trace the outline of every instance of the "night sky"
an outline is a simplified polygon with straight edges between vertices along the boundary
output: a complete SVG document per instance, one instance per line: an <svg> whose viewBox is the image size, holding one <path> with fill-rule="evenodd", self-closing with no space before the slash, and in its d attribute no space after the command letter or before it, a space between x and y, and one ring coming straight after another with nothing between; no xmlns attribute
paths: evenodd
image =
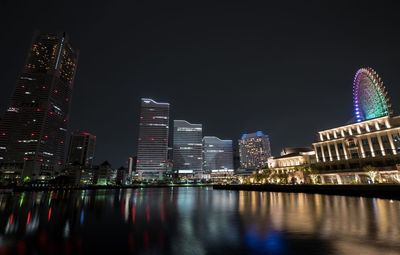
<svg viewBox="0 0 400 255"><path fill-rule="evenodd" d="M215 1L208 3L201 1L172 2L168 1L65 1L47 0L37 1L0 0L0 26L1 30L0 51L0 113L4 113L19 73L22 69L34 30L47 31L65 31L70 34L72 44L81 51L72 100L70 130L85 130L97 135L96 163L107 159L115 167L123 165L128 157L136 152L140 98L145 97L171 104L171 125L173 119L183 119L193 123L203 123L204 135L214 135L224 139L237 140L242 133L262 130L269 134L273 152L276 156L284 146L310 146L318 130L335 127L346 123L353 117L352 96L353 76L359 67L370 66L380 74L391 96L395 113L399 113L400 89L399 64L400 56L399 1L350 1L326 1L322 4L317 1L262 1L264 4L248 1Z"/></svg>

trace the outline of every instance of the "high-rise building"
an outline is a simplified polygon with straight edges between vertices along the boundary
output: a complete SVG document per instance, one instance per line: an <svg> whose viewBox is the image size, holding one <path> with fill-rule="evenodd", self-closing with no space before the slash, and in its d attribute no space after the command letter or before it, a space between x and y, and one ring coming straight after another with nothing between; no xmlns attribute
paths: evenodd
<svg viewBox="0 0 400 255"><path fill-rule="evenodd" d="M93 135L87 132L75 132L71 134L69 145L67 163L69 165L78 165L86 168L90 168L92 166L94 155L96 140L96 136Z"/></svg>
<svg viewBox="0 0 400 255"><path fill-rule="evenodd" d="M0 125L0 158L3 177L19 175L35 179L41 176L51 175L54 171L59 171L64 164L65 141L67 134L67 126L69 119L69 112L74 79L78 60L78 51L72 47L68 36L64 33L35 33L32 42L24 67L17 82L16 87L8 108Z"/></svg>
<svg viewBox="0 0 400 255"><path fill-rule="evenodd" d="M166 172L166 167L168 148L169 120L169 109L170 105L167 103L159 103L151 99L142 98L141 101L141 107L139 133L137 155L137 165L136 167L139 177L148 179L155 178L159 178Z"/></svg>
<svg viewBox="0 0 400 255"><path fill-rule="evenodd" d="M264 167L268 165L268 158L271 157L271 153L269 137L261 131L256 131L258 132L247 134L243 134L239 142L239 147L240 159L241 167L245 169L256 169Z"/></svg>
<svg viewBox="0 0 400 255"><path fill-rule="evenodd" d="M202 174L202 124L192 124L184 120L174 120L173 145L173 168L174 172L181 174L190 174L197 175Z"/></svg>
<svg viewBox="0 0 400 255"><path fill-rule="evenodd" d="M204 171L208 173L229 172L233 172L233 147L232 140L222 140L214 136L205 136L203 139L203 163Z"/></svg>

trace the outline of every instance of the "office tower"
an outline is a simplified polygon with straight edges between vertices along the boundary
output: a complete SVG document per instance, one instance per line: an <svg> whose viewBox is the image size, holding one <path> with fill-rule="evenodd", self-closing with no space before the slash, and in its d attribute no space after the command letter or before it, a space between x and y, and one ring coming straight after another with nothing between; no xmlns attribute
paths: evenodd
<svg viewBox="0 0 400 255"><path fill-rule="evenodd" d="M141 107L139 133L137 155L137 170L139 177L148 179L155 178L161 178L166 170L168 144L169 124L169 103L159 103L151 99L141 99Z"/></svg>
<svg viewBox="0 0 400 255"><path fill-rule="evenodd" d="M174 172L181 174L185 174L202 175L202 124L192 124L184 120L174 120L173 143L173 168Z"/></svg>
<svg viewBox="0 0 400 255"><path fill-rule="evenodd" d="M68 36L64 33L35 33L32 42L24 67L18 79L14 93L11 98L9 106L0 125L0 147L1 169L3 173L11 178L17 176L36 178L50 175L60 170L64 164L65 143L69 118L69 112L74 79L78 60L78 51L72 47Z"/></svg>
<svg viewBox="0 0 400 255"><path fill-rule="evenodd" d="M268 158L271 157L271 153L270 146L269 137L260 131L256 131L258 132L247 134L243 134L239 142L239 147L240 159L241 167L245 169L256 169L264 167L268 165Z"/></svg>
<svg viewBox="0 0 400 255"><path fill-rule="evenodd" d="M135 172L136 168L136 165L137 157L135 156L131 157L129 157L128 160L128 172L129 176L131 176L134 170Z"/></svg>
<svg viewBox="0 0 400 255"><path fill-rule="evenodd" d="M68 152L67 165L78 165L86 168L90 168L92 166L94 155L96 140L96 136L86 132L75 132L71 134L70 139Z"/></svg>
<svg viewBox="0 0 400 255"><path fill-rule="evenodd" d="M233 151L232 140L222 140L216 137L212 136L205 136L203 139L203 163L204 171L210 173L217 172L233 172Z"/></svg>

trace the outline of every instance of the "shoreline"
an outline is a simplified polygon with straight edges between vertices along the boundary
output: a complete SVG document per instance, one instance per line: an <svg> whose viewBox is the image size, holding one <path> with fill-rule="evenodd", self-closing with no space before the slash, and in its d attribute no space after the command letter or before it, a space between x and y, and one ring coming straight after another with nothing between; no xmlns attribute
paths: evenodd
<svg viewBox="0 0 400 255"><path fill-rule="evenodd" d="M60 187L38 187L16 186L8 186L0 187L0 194L3 194L15 192L22 192L29 191L27 192L42 191L48 191L71 190L102 190L125 189L129 189L152 188L159 188L182 187L213 187L213 184L150 184L142 185L131 185L121 186L115 185L93 186L86 186L76 187L72 186Z"/></svg>
<svg viewBox="0 0 400 255"><path fill-rule="evenodd" d="M300 193L315 194L328 195L351 196L356 197L379 198L385 199L400 200L400 185L390 184L361 185L309 185L305 184L301 185L275 185L271 184L259 185L240 184L236 185L213 185L213 189L218 190L254 191L280 192L289 193Z"/></svg>

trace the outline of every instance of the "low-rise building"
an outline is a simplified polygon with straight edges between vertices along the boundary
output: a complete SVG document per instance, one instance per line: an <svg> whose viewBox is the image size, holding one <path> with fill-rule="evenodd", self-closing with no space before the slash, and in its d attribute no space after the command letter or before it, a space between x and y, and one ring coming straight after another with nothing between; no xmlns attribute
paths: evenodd
<svg viewBox="0 0 400 255"><path fill-rule="evenodd" d="M276 157L270 157L268 160L268 168L272 173L271 177L276 176L280 176L280 178L287 178L287 182L302 183L306 182L305 177L306 179L305 171L310 171L312 166L315 162L315 152L310 148L285 148L281 151L281 155Z"/></svg>

